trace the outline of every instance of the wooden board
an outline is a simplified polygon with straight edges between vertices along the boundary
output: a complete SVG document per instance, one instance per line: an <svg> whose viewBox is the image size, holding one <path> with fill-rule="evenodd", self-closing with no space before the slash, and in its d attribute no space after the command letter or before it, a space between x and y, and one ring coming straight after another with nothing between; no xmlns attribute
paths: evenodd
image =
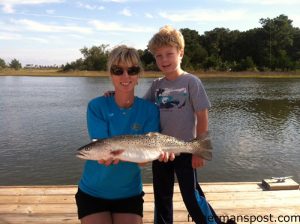
<svg viewBox="0 0 300 224"><path fill-rule="evenodd" d="M207 199L218 214L225 221L229 218L235 217L240 224L249 223L249 217L262 217L271 215L275 221L281 216L294 217L295 222L280 222L283 223L300 223L300 190L265 191L258 182L248 182L236 183L232 182L230 183L207 183L201 184ZM80 223L77 217L77 210L74 196L77 191L77 186L68 186L0 186L0 224L78 224ZM189 224L193 223L188 213L182 200L178 185L175 183L175 190L173 199L174 209L174 224ZM144 212L143 222L147 224L153 223L153 213L154 205L153 186L150 184L144 184L145 195ZM258 220L250 223L276 223L274 222L262 222Z"/></svg>

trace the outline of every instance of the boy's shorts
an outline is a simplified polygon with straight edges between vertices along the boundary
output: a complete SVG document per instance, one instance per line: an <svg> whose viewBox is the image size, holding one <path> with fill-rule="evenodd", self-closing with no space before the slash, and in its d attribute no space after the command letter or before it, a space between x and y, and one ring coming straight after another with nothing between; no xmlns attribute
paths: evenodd
<svg viewBox="0 0 300 224"><path fill-rule="evenodd" d="M111 200L98 198L91 196L85 193L78 188L78 191L75 196L77 206L78 210L78 218L80 219L88 215L101 212L122 213L129 213L136 214L142 217L143 217L143 205L144 199L143 201L144 192L143 192L139 195L128 198L120 199L115 199Z"/></svg>

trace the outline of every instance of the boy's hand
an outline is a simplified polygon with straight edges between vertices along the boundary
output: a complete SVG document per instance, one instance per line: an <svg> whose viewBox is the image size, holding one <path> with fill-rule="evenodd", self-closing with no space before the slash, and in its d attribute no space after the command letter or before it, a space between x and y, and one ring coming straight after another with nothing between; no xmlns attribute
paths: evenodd
<svg viewBox="0 0 300 224"><path fill-rule="evenodd" d="M163 161L164 162L173 161L175 158L175 154L172 152L168 153L170 152L162 152L158 160L161 162Z"/></svg>
<svg viewBox="0 0 300 224"><path fill-rule="evenodd" d="M205 165L205 160L202 158L198 156L194 155L192 155L192 166L194 169L202 167Z"/></svg>

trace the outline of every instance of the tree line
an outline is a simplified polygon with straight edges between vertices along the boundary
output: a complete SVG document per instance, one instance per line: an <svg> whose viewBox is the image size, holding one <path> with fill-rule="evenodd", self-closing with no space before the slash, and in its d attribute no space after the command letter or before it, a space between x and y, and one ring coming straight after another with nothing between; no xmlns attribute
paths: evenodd
<svg viewBox="0 0 300 224"><path fill-rule="evenodd" d="M22 64L16 59L12 59L10 63L6 64L6 63L1 57L0 60L0 69L9 68L11 68L17 70L22 68Z"/></svg>
<svg viewBox="0 0 300 224"><path fill-rule="evenodd" d="M27 64L23 67L19 60L15 59L16 58L12 59L7 65L6 62L5 63L4 59L0 58L0 70L3 69L8 68L16 70L18 70L22 68L27 69L61 69L64 65L59 66L55 64L53 65L39 65Z"/></svg>
<svg viewBox="0 0 300 224"><path fill-rule="evenodd" d="M224 28L216 28L201 35L197 31L186 28L180 29L185 39L185 55L182 62L182 68L190 70L195 70L236 71L291 71L300 69L300 29L292 26L292 21L285 15L281 15L272 19L268 18L259 20L261 27L248 30L243 32L236 30L231 30ZM85 47L80 50L84 57L63 66L63 70L105 70L108 52L108 45L102 45L100 46L93 46L90 48ZM147 49L139 51L140 56L146 70L157 70L154 58Z"/></svg>
<svg viewBox="0 0 300 224"><path fill-rule="evenodd" d="M185 55L182 62L182 67L187 70L194 71L204 70L205 71L211 70L216 71L294 71L300 69L300 29L297 27L293 27L292 22L287 16L282 14L272 19L268 18L259 20L261 27L252 29L246 31L230 30L226 28L216 28L201 35L195 30L187 28L180 29L185 39ZM89 48L85 47L79 50L83 57L61 66L62 71L78 70L99 71L106 70L106 64L109 52L108 45L103 44ZM146 71L148 70L153 71L157 70L155 60L148 49L138 51ZM1 59L0 61L0 69L1 67Z"/></svg>

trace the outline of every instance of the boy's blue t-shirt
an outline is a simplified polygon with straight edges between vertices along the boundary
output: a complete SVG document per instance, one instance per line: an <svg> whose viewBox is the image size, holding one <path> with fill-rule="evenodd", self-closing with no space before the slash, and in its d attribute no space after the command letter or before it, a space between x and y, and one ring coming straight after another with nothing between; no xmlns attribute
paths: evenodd
<svg viewBox="0 0 300 224"><path fill-rule="evenodd" d="M127 109L123 109L118 107L113 96L109 97L98 97L89 102L87 112L87 122L89 135L91 139L101 139L119 135L132 134L144 134L150 132L155 132L159 131L159 112L157 106L150 102L137 97L135 97L133 106ZM79 188L84 192L92 196L107 199L115 199L126 198L138 195L142 192L141 168L135 163L119 161L119 164L107 166L100 164L96 161L87 160L85 164L83 174L79 183Z"/></svg>

